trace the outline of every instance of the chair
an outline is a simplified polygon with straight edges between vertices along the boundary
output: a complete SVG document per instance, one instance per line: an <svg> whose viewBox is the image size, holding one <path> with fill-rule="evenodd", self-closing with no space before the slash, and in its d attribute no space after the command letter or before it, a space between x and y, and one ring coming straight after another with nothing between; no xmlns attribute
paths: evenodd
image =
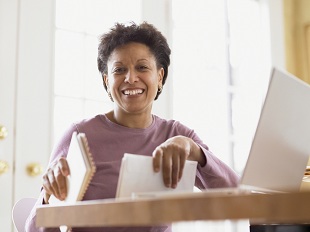
<svg viewBox="0 0 310 232"><path fill-rule="evenodd" d="M12 212L12 218L14 225L18 232L24 232L25 224L26 220L30 213L37 200L36 198L21 198L23 199L18 200L13 207Z"/></svg>

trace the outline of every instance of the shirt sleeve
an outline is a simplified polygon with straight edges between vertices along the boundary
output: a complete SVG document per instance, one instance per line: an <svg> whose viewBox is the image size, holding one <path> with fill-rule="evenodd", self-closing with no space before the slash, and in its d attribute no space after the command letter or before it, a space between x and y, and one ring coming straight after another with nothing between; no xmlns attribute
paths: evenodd
<svg viewBox="0 0 310 232"><path fill-rule="evenodd" d="M174 125L177 131L177 133L188 137L192 139L195 143L199 145L205 156L206 160L206 164L204 166L200 166L198 163L196 178L195 182L195 186L200 189L214 188L218 188L235 187L239 184L239 177L233 169L231 168L211 152L209 148L199 137L195 132L195 131L180 123L176 121Z"/></svg>
<svg viewBox="0 0 310 232"><path fill-rule="evenodd" d="M206 163L203 167L198 164L197 173L195 184L199 189L215 188L236 187L239 181L239 177L235 171L214 155L211 151L200 145L201 148L206 158Z"/></svg>
<svg viewBox="0 0 310 232"><path fill-rule="evenodd" d="M25 226L25 232L60 232L60 229L58 228L48 228L36 227L36 208L41 205L43 204L43 197L45 193L44 190L42 190L35 204L35 205L31 211L31 212L26 221Z"/></svg>

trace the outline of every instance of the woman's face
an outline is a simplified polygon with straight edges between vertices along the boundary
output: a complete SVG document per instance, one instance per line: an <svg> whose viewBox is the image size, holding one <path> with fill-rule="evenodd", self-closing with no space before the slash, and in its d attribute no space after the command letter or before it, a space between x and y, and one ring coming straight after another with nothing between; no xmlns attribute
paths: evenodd
<svg viewBox="0 0 310 232"><path fill-rule="evenodd" d="M151 113L152 105L159 87L162 86L162 80L164 73L163 68L157 69L155 57L154 56L146 45L139 43L130 43L123 46L116 48L111 54L108 61L108 74L104 76L104 80L111 94L116 105L116 110L121 110L118 112L135 113Z"/></svg>

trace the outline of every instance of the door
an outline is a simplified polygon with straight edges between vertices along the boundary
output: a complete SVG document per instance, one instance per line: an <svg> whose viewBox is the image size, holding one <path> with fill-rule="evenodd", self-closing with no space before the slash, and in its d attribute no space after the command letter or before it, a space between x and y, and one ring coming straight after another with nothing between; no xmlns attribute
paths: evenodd
<svg viewBox="0 0 310 232"><path fill-rule="evenodd" d="M2 131L0 138L0 183L1 187L0 196L0 212L1 230L6 231L11 231L11 216L10 212L12 208L13 196L12 192L13 190L13 170L14 148L14 133L15 127L14 123L15 119L15 91L16 69L16 45L17 29L16 31L17 23L17 11L12 9L17 9L17 0L10 1L0 0L0 13L1 17L0 22L0 87L0 131ZM12 22L9 24L6 22Z"/></svg>
<svg viewBox="0 0 310 232"><path fill-rule="evenodd" d="M0 183L1 187L0 196L0 213L1 231L9 232L13 231L11 212L13 205L18 199L25 197L37 197L40 191L41 181L41 174L47 163L51 149L52 87L53 44L54 18L53 1L25 0L0 0L0 124L0 130L8 132L0 134ZM35 11L32 9L40 9Z"/></svg>

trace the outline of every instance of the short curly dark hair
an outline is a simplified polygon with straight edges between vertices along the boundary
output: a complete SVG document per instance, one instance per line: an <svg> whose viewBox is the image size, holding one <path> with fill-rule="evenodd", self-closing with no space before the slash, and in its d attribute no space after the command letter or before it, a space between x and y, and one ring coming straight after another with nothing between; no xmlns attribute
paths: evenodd
<svg viewBox="0 0 310 232"><path fill-rule="evenodd" d="M128 25L118 23L107 33L103 34L100 38L100 42L98 48L98 53L97 62L98 68L103 78L104 74L107 74L107 63L109 58L111 54L117 47L133 42L141 43L149 47L151 51L155 58L157 67L164 69L164 74L162 82L163 86L167 78L168 72L168 68L170 64L170 57L171 51L167 42L166 38L151 24L144 22L139 25L133 22ZM156 100L161 92L162 91L158 91L155 100ZM104 87L107 91L107 86L103 80Z"/></svg>

